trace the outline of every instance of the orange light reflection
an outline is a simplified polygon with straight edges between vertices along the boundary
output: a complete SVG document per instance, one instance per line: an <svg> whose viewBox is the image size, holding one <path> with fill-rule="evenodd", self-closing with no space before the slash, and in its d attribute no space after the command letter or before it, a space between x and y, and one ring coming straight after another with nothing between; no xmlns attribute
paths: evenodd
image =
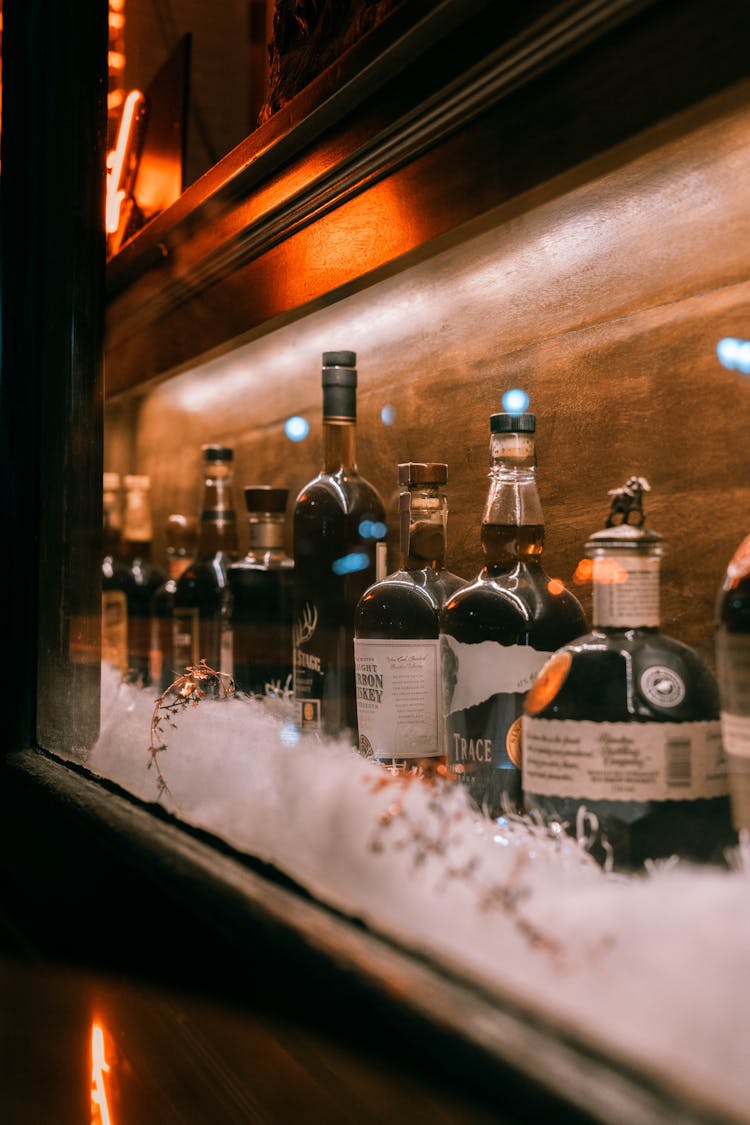
<svg viewBox="0 0 750 1125"><path fill-rule="evenodd" d="M104 1031L99 1023L93 1023L92 1028L91 1045L92 1067L91 1112L91 1125L113 1125L109 1109L106 1090L105 1074L110 1071L110 1067L105 1058Z"/></svg>
<svg viewBox="0 0 750 1125"><path fill-rule="evenodd" d="M121 185L127 158L133 135L133 126L137 109L144 100L144 96L139 90L133 90L128 95L124 104L115 147L107 156L106 228L107 234L114 234L118 229L120 217L120 210L126 194Z"/></svg>

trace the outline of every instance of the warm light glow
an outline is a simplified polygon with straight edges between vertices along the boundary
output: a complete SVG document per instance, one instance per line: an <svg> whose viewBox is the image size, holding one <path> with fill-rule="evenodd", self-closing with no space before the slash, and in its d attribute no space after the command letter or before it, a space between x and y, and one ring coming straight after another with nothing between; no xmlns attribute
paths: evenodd
<svg viewBox="0 0 750 1125"><path fill-rule="evenodd" d="M126 60L124 53L116 51L108 51L108 65L111 70L123 70L125 66Z"/></svg>
<svg viewBox="0 0 750 1125"><path fill-rule="evenodd" d="M113 1125L107 1101L105 1075L110 1071L110 1067L105 1058L104 1033L102 1027L95 1022L92 1026L91 1046L92 1066L91 1110L91 1125Z"/></svg>
<svg viewBox="0 0 750 1125"><path fill-rule="evenodd" d="M119 225L121 206L125 198L125 192L121 187L124 169L132 140L136 110L144 100L144 96L138 89L129 93L124 104L115 147L107 156L106 230L109 235L115 233Z"/></svg>
<svg viewBox="0 0 750 1125"><path fill-rule="evenodd" d="M563 583L558 578L551 578L547 585L547 589L550 595L554 596L558 596L564 592L565 588Z"/></svg>
<svg viewBox="0 0 750 1125"><path fill-rule="evenodd" d="M617 585L626 583L629 579L628 570L613 558L602 557L594 559L593 574L594 583L606 585Z"/></svg>
<svg viewBox="0 0 750 1125"><path fill-rule="evenodd" d="M109 14L109 24L110 28L117 30L124 28L125 22L125 18L123 13L111 10Z"/></svg>
<svg viewBox="0 0 750 1125"><path fill-rule="evenodd" d="M576 567L573 577L574 584L579 585L586 585L592 581L593 569L593 560L585 558L579 561Z"/></svg>
<svg viewBox="0 0 750 1125"><path fill-rule="evenodd" d="M567 678L573 659L572 654L567 651L560 651L552 656L541 669L525 700L525 710L527 715L533 716L538 714L552 703Z"/></svg>

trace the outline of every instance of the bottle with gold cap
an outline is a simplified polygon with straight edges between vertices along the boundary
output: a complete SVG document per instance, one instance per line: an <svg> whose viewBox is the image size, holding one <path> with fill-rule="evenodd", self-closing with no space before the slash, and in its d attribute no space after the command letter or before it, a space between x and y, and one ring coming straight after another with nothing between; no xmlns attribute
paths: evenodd
<svg viewBox="0 0 750 1125"><path fill-rule="evenodd" d="M443 463L399 463L401 568L369 587L356 607L354 648L360 752L395 771L433 771L445 763L439 630L440 612L446 600L464 581L446 569L447 501L443 490L447 482L447 466Z"/></svg>
<svg viewBox="0 0 750 1125"><path fill-rule="evenodd" d="M127 568L124 586L128 611L128 660L127 679L145 686L150 684L150 619L152 598L167 576L152 560L152 522L150 500L150 478L145 475L125 475L126 499L121 554Z"/></svg>
<svg viewBox="0 0 750 1125"><path fill-rule="evenodd" d="M593 854L602 861L609 856L616 867L640 867L646 860L677 855L700 860L720 859L731 838L727 775L719 725L719 699L716 680L696 650L660 632L659 575L664 546L662 537L644 524L642 496L650 488L644 477L632 476L622 488L611 490L612 508L605 528L592 535L586 546L593 584L593 631L560 648L543 668L527 696L523 729L523 790L525 807L589 837Z"/></svg>
<svg viewBox="0 0 750 1125"><path fill-rule="evenodd" d="M177 581L192 562L195 554L197 534L197 521L194 516L175 513L169 516L164 527L168 578L155 592L151 606L151 682L164 692L180 673L176 669L172 651L172 617Z"/></svg>

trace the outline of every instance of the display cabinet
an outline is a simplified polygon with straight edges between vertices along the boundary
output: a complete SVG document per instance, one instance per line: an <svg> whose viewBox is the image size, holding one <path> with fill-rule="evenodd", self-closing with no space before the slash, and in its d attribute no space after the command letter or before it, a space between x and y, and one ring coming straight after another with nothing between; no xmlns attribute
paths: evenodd
<svg viewBox="0 0 750 1125"><path fill-rule="evenodd" d="M330 1023L422 1070L449 1071L448 1086L503 1117L611 1121L745 1121L747 1112L746 875L722 869L655 871L650 878L604 879L582 850L515 823L494 826L466 815L455 836L446 821L457 805L390 787L342 749L264 740L262 723L224 728L207 705L182 714L163 754L148 753L152 695L120 694L98 667L100 471L149 475L157 557L163 556L167 515L198 512L202 445L232 446L237 484L300 489L320 463L320 352L345 347L359 355L359 462L384 495L392 534L398 461L449 463L449 569L469 579L479 568L489 419L509 387L523 387L538 418L539 477L551 574L575 589L588 612L591 591L576 580L584 542L606 516L609 491L635 472L650 480L649 519L672 543L664 574L663 626L713 662L714 597L749 510L750 458L744 433L750 388L716 358L720 340L747 336L750 293L750 81L744 7L728 0L602 0L524 4L405 0L152 220L107 262L105 326L102 235L94 226L101 199L103 105L82 131L80 109L102 78L98 41L64 36L70 90L63 185L52 219L33 220L54 192L23 202L51 141L40 135L27 173L3 157L6 481L15 543L30 526L33 549L14 562L19 597L12 608L23 681L13 695L11 753L6 764L5 835L23 859L15 877L80 910L90 890L80 866L114 878L101 899L106 937L140 968L148 963L143 902L171 950L165 974L244 999L256 986L242 959L254 948L309 1010L330 1006ZM33 35L17 14L5 37L21 58ZM7 155L23 150L21 116L3 129ZM309 422L309 437L292 443L285 424L295 415ZM9 53L5 78L30 94ZM18 474L28 448L34 449L32 475ZM85 192L73 170L86 167Z"/></svg>

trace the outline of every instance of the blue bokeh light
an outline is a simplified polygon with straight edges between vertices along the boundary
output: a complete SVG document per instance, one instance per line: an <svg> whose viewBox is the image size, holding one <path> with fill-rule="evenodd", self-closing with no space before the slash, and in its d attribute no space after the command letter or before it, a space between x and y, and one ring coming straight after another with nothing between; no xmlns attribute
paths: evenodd
<svg viewBox="0 0 750 1125"><path fill-rule="evenodd" d="M366 569L370 563L370 556L364 552L352 552L332 562L332 571L338 576L343 576L347 574L354 573Z"/></svg>
<svg viewBox="0 0 750 1125"><path fill-rule="evenodd" d="M382 407L381 414L381 420L384 425L391 425L395 423L396 413L395 407L391 404L387 404Z"/></svg>
<svg viewBox="0 0 750 1125"><path fill-rule="evenodd" d="M297 442L304 440L309 435L310 426L306 419L300 416L291 416L285 423L284 430L287 437L290 441Z"/></svg>
<svg viewBox="0 0 750 1125"><path fill-rule="evenodd" d="M527 410L530 401L529 396L526 392L518 388L514 388L506 391L502 397L502 406L505 411L512 414L520 414Z"/></svg>
<svg viewBox="0 0 750 1125"><path fill-rule="evenodd" d="M716 350L719 361L726 369L738 371L745 375L750 375L750 341L736 338L727 337L720 340L717 345Z"/></svg>

